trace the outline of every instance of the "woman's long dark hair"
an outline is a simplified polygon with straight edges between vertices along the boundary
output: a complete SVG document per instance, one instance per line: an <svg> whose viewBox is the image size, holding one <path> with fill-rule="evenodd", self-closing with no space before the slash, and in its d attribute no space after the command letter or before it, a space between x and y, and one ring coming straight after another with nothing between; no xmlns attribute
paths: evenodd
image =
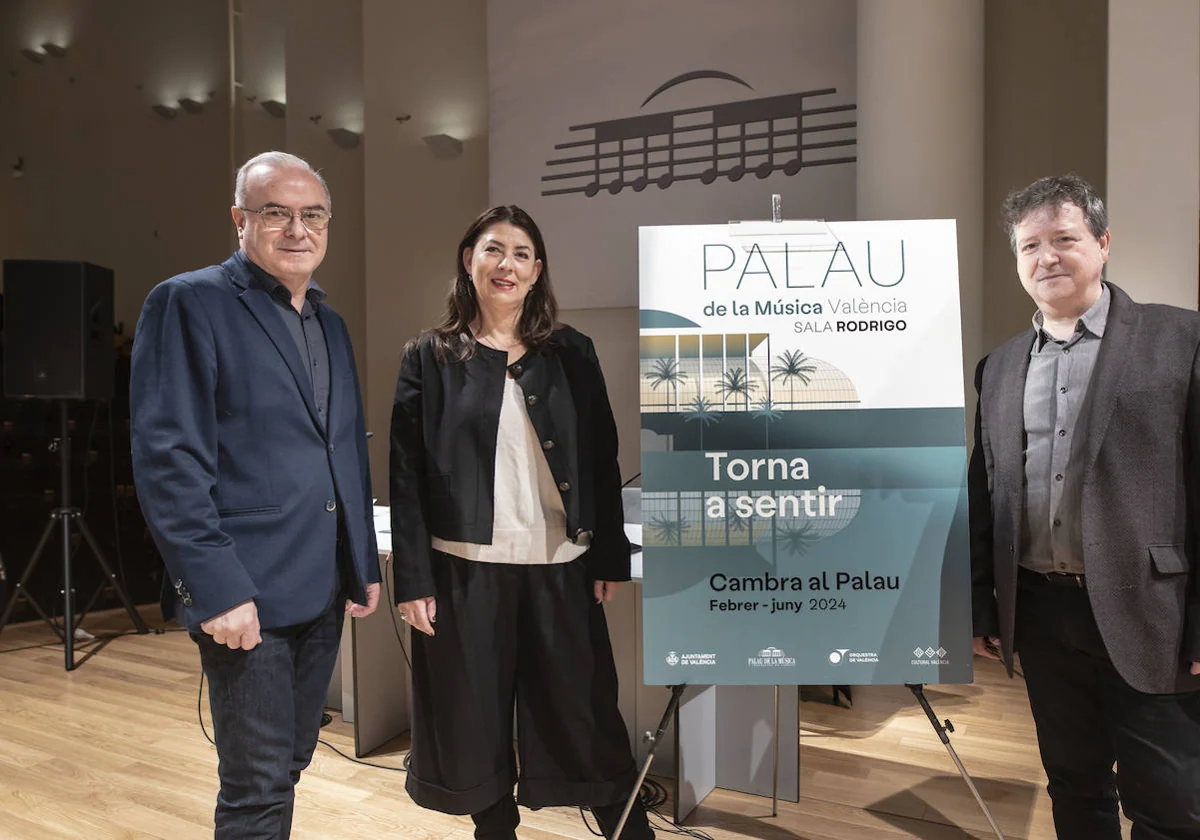
<svg viewBox="0 0 1200 840"><path fill-rule="evenodd" d="M455 251L456 279L447 300L446 313L443 323L428 332L438 359L460 361L472 358L476 349L476 340L471 329L481 315L472 278L463 264L463 252L474 248L480 236L490 227L498 223L508 223L522 230L530 237L535 250L534 258L542 261L541 273L525 297L517 328L518 337L530 352L535 352L543 348L551 339L557 326L558 305L552 289L548 258L541 232L531 217L517 205L500 205L484 211L470 226Z"/></svg>

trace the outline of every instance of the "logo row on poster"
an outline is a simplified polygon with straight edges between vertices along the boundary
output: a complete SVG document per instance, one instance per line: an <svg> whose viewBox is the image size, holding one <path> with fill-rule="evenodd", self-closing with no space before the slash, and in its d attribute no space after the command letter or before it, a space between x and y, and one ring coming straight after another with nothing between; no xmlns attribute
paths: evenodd
<svg viewBox="0 0 1200 840"><path fill-rule="evenodd" d="M665 657L666 663L673 668L678 667L697 667L716 666L718 658L716 653L708 652L678 652L672 649ZM747 664L751 667L795 667L797 663L795 658L776 647L768 647L747 658ZM834 649L828 655L828 660L831 665L853 664L878 664L880 660L878 652L858 651L847 649ZM938 649L917 647L912 652L913 656L910 665L948 665L947 650L939 645Z"/></svg>

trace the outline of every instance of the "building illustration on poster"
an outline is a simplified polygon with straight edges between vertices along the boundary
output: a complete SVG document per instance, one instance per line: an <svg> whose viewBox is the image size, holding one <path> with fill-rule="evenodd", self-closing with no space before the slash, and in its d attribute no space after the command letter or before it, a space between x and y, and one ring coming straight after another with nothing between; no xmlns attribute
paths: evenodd
<svg viewBox="0 0 1200 840"><path fill-rule="evenodd" d="M781 667L794 673L785 682L894 683L967 682L971 676L969 566L966 529L964 415L953 221L652 227L640 231L641 304L640 373L643 462L643 520L646 681L652 683L778 684Z"/></svg>

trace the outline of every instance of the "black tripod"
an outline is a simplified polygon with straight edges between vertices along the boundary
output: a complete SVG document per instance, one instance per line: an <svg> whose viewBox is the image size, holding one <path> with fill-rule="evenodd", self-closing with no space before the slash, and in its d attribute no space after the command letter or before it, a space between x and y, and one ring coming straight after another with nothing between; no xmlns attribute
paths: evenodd
<svg viewBox="0 0 1200 840"><path fill-rule="evenodd" d="M74 609L75 594L72 571L72 524L76 527L94 554L107 579L107 585L112 586L139 634L150 633L149 628L135 608L130 597L108 563L86 523L79 508L70 506L70 443L67 400L60 400L60 437L51 442L51 450L59 453L61 474L61 490L60 505L50 512L50 518L20 578L17 582L0 619L0 633L5 626L19 599L23 597L60 638L64 645L65 655L65 670L70 671L76 668L74 648L76 626L91 609L105 584L101 583L76 620ZM63 620L61 628L24 587L41 557L57 524L61 538L63 581L61 593L63 600Z"/></svg>

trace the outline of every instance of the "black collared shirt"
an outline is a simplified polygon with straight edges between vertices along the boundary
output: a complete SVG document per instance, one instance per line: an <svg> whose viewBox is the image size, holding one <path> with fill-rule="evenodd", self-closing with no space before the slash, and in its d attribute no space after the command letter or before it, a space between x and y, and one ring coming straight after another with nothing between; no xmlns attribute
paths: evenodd
<svg viewBox="0 0 1200 840"><path fill-rule="evenodd" d="M278 305L281 316L294 340L301 360L308 372L319 417L323 425L327 422L331 379L327 345L320 318L316 315L327 294L311 279L300 312L293 307L289 290L279 281L245 256L244 252L238 251L237 256L248 266L257 285L269 294Z"/></svg>

